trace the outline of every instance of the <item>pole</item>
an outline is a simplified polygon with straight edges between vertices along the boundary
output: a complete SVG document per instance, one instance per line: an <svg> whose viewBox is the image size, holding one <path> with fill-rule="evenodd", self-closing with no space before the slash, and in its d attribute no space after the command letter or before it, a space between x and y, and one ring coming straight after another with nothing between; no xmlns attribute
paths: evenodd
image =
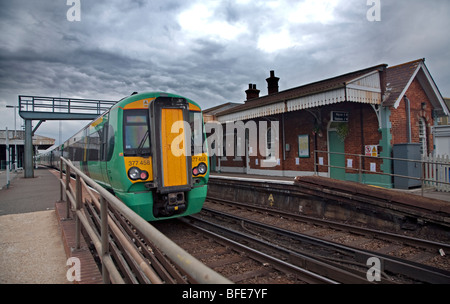
<svg viewBox="0 0 450 304"><path fill-rule="evenodd" d="M10 160L9 142L9 132L7 126L6 129L6 180L7 184L6 185L8 190L10 183L10 164L9 166Z"/></svg>
<svg viewBox="0 0 450 304"><path fill-rule="evenodd" d="M14 169L16 173L18 166L18 160L17 141L17 131L16 122L17 110L17 106L15 106L7 105L6 108L14 108L14 138L13 136L14 142L14 162Z"/></svg>
<svg viewBox="0 0 450 304"><path fill-rule="evenodd" d="M108 228L108 207L107 202L102 195L101 197L100 195L101 223L101 246L102 250L101 255L102 259L109 254L109 240L108 235L109 237ZM110 283L109 272L105 264L103 262L102 264L102 272L103 282L106 283Z"/></svg>
<svg viewBox="0 0 450 304"><path fill-rule="evenodd" d="M32 132L32 120L26 119L25 120L25 164L24 177L27 178L33 178L34 176L33 163L33 153Z"/></svg>
<svg viewBox="0 0 450 304"><path fill-rule="evenodd" d="M14 155L14 168L15 172L17 172L18 164L18 159L17 142L17 137L16 120L16 111L17 107L15 105L14 107L14 142Z"/></svg>

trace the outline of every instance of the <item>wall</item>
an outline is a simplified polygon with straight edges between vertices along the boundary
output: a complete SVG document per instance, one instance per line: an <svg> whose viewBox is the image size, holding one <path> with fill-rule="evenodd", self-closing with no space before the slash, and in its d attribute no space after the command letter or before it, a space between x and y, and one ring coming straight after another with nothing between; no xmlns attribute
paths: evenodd
<svg viewBox="0 0 450 304"><path fill-rule="evenodd" d="M250 156L250 173L270 175L286 175L293 176L314 174L314 150L328 151L328 128L330 124L332 111L343 111L349 113L348 126L350 131L345 139L345 153L356 154L364 154L364 145L378 145L381 139L381 135L376 114L372 107L367 104L345 102L313 109L297 111L271 116L270 119L278 121L280 126L279 141L279 163L269 167L263 166L264 158L259 152L257 156ZM245 172L245 157L221 157L222 172ZM299 135L309 135L309 157L299 157ZM366 158L363 163L363 169L369 170L371 162L376 162L378 172L382 161ZM319 165L319 171L324 175L328 175L328 167ZM354 168L359 168L359 160L355 157L347 157L353 159ZM323 153L319 155L324 158L324 165L328 165L328 155ZM347 170L348 175L355 174L355 170ZM283 147L289 146L283 156ZM257 124L263 119L255 119ZM283 141L283 126L284 128L284 144ZM320 121L316 123L316 116ZM350 180L356 178L349 176ZM258 139L260 135L258 130Z"/></svg>
<svg viewBox="0 0 450 304"><path fill-rule="evenodd" d="M344 102L307 110L295 111L263 118L255 119L256 123L263 120L277 120L280 126L279 141L279 162L267 167L263 166L264 158L260 153L256 156L250 156L249 166L246 171L245 156L240 158L232 157L222 158L221 164L223 172L245 172L257 174L294 176L299 175L309 175L314 173L314 149L328 151L328 128L335 126L330 123L332 111L343 111L349 113L348 124L349 132L345 140L345 154L365 154L365 145L378 145L378 156L391 157L392 145L407 142L406 113L405 102L403 98L398 108L383 108L380 113L380 117L383 122L383 126L379 126L378 117L371 105L362 103ZM411 84L406 93L411 103L411 137L413 143L419 143L419 122L422 117L427 125L427 147L428 153L433 152L433 136L430 129L434 124L432 112L433 108L419 82L416 78ZM368 171L360 176L356 170L345 169L345 180L352 180L385 187L392 187L391 177L375 174L378 172L391 173L392 166L390 161L381 159L364 157L362 163L362 169ZM309 135L309 157L299 157L298 135ZM359 157L346 155L345 166L349 158L353 160L353 168L359 168ZM324 177L328 175L328 166L318 166L319 171ZM324 165L329 165L328 153L320 153L317 157L323 157ZM371 163L375 164L376 172L369 172L371 168ZM283 156L283 148L289 147ZM315 117L319 118L318 124ZM284 143L283 140L283 128L284 130Z"/></svg>
<svg viewBox="0 0 450 304"><path fill-rule="evenodd" d="M433 136L431 132L431 129L434 124L434 121L432 113L433 108L418 80L416 78L411 84L406 93L406 95L410 101L411 121L411 142L415 143L419 143L419 121L421 117L426 121L427 129L427 147L428 153L432 152L434 148L433 145ZM403 97L397 109L391 108L391 134L392 136L391 145L407 142L407 128L406 124L407 120L406 115L406 103ZM422 108L422 103L425 103L424 108Z"/></svg>

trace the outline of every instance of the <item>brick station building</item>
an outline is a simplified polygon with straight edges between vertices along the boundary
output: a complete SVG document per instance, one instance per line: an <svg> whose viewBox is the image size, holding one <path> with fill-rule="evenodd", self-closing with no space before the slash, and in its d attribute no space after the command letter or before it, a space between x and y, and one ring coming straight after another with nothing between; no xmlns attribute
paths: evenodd
<svg viewBox="0 0 450 304"><path fill-rule="evenodd" d="M274 71L270 71L270 77L266 79L268 86L268 95L262 96L254 84L250 84L246 92L247 98L244 103L219 106L203 111L208 120L214 119L224 125L224 135L234 130L226 130L225 123L255 121L258 126L261 121L267 121L267 134L261 134L262 130L258 129L258 141L265 137L268 153L261 153L259 148L256 156L249 146L249 131L245 136L245 156L217 156L212 159L212 168L222 172L256 174L268 176L288 176L311 175L317 170L320 175L343 180L352 180L385 187L393 187L393 177L379 173L394 173L393 161L380 157L393 157L396 144L415 143L422 154L427 154L433 151L434 145L431 129L437 122L437 118L450 113L425 63L425 58L390 67L385 64L378 65L328 79L280 91L278 85L280 78L276 77ZM234 145L236 150L240 138L236 138L234 143L225 142L223 147ZM272 122L279 123L275 135L270 128ZM277 148L279 153L273 153Z"/></svg>

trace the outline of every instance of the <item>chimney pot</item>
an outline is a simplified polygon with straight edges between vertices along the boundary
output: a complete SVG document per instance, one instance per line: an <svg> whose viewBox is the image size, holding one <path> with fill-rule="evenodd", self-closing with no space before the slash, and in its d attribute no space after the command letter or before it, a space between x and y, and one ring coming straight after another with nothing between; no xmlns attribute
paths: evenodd
<svg viewBox="0 0 450 304"><path fill-rule="evenodd" d="M260 90L257 90L256 88L256 84L249 84L249 88L245 92L247 96L246 102L247 101L255 98L259 98L259 96Z"/></svg>
<svg viewBox="0 0 450 304"><path fill-rule="evenodd" d="M278 82L280 78L276 77L275 76L274 70L271 70L270 73L270 77L266 79L266 80L268 84L268 92L269 96L271 94L277 93L279 89L278 84Z"/></svg>

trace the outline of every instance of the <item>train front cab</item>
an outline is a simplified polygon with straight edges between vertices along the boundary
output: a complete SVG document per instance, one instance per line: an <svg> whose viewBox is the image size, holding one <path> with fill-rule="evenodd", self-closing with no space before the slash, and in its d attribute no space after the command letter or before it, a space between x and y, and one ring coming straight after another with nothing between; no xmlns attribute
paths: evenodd
<svg viewBox="0 0 450 304"><path fill-rule="evenodd" d="M115 193L118 197L126 201L128 206L148 221L164 219L192 214L200 211L206 198L207 186L206 186L209 174L207 154L200 151L201 147L191 147L191 143L198 142L195 137L201 135L200 146L203 146L204 137L202 116L200 108L183 98L169 97L158 97L148 103L148 120L149 132L139 129L136 144L138 153L131 156L127 154L127 137L132 138L127 133L127 121L143 121L135 117L129 116L134 112L124 108L124 159L128 178L134 183L127 193ZM183 128L176 128L183 124ZM144 184L145 190L141 189Z"/></svg>

